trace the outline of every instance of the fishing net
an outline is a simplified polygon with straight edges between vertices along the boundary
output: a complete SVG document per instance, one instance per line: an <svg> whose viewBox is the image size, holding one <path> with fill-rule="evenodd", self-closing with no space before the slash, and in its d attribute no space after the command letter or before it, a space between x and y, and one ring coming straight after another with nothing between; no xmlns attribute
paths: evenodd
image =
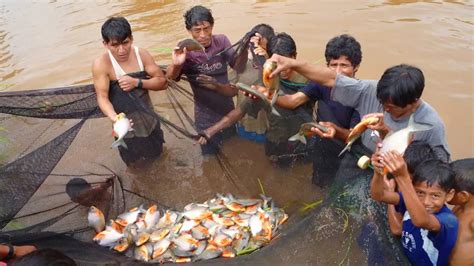
<svg viewBox="0 0 474 266"><path fill-rule="evenodd" d="M80 265L124 265L141 263L92 242L93 230L87 226L87 213L90 205L95 205L103 211L108 220L133 207L156 204L161 212L166 209L179 209L191 202L201 202L220 193L231 193L240 197L254 197L261 193L264 187L256 185L256 179L265 177L251 169L252 155L234 156L231 148L220 151L213 162L208 158L196 163L196 158L201 158L199 149L192 144L198 135L189 112L193 105L193 96L185 80L170 83L166 92L150 93L153 109L149 108L142 94L127 94L126 108L131 108L146 120L156 122L165 132L166 142L174 148L162 152L161 157L137 171L126 167L117 151L109 148L112 141L110 123L102 114L97 105L93 85L76 86L42 90L0 93L0 218L0 241L12 243L16 245L33 244L40 248L54 248L73 258ZM396 238L391 236L387 224L385 207L371 200L368 194L371 171L357 168L356 163L359 156L368 152L354 147L352 153L347 153L343 158L334 180L323 196L322 200L303 208L305 215L301 216L298 211L289 211L290 217L280 233L270 244L253 253L230 259L219 259L196 262L200 264L239 265L343 264L398 265L406 263ZM264 188L282 206L285 202L278 199L285 191L290 175L296 175L296 170L273 168L269 172L276 176ZM225 144L245 145L236 139Z"/></svg>

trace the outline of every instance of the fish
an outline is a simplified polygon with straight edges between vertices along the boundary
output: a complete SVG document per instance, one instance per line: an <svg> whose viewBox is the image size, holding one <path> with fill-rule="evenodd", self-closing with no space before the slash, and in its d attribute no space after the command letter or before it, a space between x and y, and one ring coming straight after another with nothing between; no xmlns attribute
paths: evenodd
<svg viewBox="0 0 474 266"><path fill-rule="evenodd" d="M129 119L128 119L124 113L121 113L117 115L117 119L113 125L113 133L114 135L117 139L112 143L111 148L117 148L121 146L122 146L127 149L129 148L123 139L128 132L133 131L134 131L131 124Z"/></svg>
<svg viewBox="0 0 474 266"><path fill-rule="evenodd" d="M89 226L93 227L96 232L97 233L98 233L104 230L105 226L105 221L104 214L99 209L94 206L91 206L89 209L88 216L88 220Z"/></svg>
<svg viewBox="0 0 474 266"><path fill-rule="evenodd" d="M262 231L263 227L263 224L261 218L261 213L257 213L257 214L251 216L249 222L249 226L253 237L254 236L255 236Z"/></svg>
<svg viewBox="0 0 474 266"><path fill-rule="evenodd" d="M190 234L184 233L179 236L179 237L172 240L172 241L176 247L178 247L180 250L187 251L195 250L199 241L193 238Z"/></svg>
<svg viewBox="0 0 474 266"><path fill-rule="evenodd" d="M208 211L210 210L206 207L200 206L193 206L192 209L190 209L187 211L183 213L183 216L191 220L201 220L206 218L212 215L212 211Z"/></svg>
<svg viewBox="0 0 474 266"><path fill-rule="evenodd" d="M146 229L148 230L152 228L152 227L156 225L160 217L160 214L158 208L157 210L157 205L153 205L146 211L144 221L145 219Z"/></svg>
<svg viewBox="0 0 474 266"><path fill-rule="evenodd" d="M133 209L132 209L128 212L119 215L115 221L116 222L122 226L125 227L130 224L134 224L137 221L138 217L142 212L140 209L136 208L135 208Z"/></svg>
<svg viewBox="0 0 474 266"><path fill-rule="evenodd" d="M281 116L278 111L274 108L277 98L279 87L280 80L278 75L274 76L275 77L270 78L270 74L275 70L277 66L276 62L271 60L267 60L263 65L262 76L262 80L263 84L268 91L268 96L266 96L262 93L256 90L251 88L249 85L239 82L235 84L238 89L243 91L256 97L262 101L263 105L263 109L268 113L272 113L277 116Z"/></svg>
<svg viewBox="0 0 474 266"><path fill-rule="evenodd" d="M306 137L311 137L316 135L316 133L312 131L311 132L311 128L315 127L317 128L324 133L326 133L330 130L328 128L324 126L314 122L306 122L308 123L303 123L300 127L299 132L288 139L290 141L299 141L303 143L303 144L307 144Z"/></svg>
<svg viewBox="0 0 474 266"><path fill-rule="evenodd" d="M153 245L153 249L152 258L155 259L162 255L167 251L169 246L170 246L171 242L169 239L165 238L166 239L163 239Z"/></svg>
<svg viewBox="0 0 474 266"><path fill-rule="evenodd" d="M151 233L150 238L151 241L154 242L158 242L165 238L168 234L169 234L170 230L165 228L161 228L163 229L159 229Z"/></svg>
<svg viewBox="0 0 474 266"><path fill-rule="evenodd" d="M206 249L199 255L195 257L194 257L192 261L207 260L219 257L222 254L223 250L212 245L207 245Z"/></svg>
<svg viewBox="0 0 474 266"><path fill-rule="evenodd" d="M112 247L116 246L116 245L123 236L124 235L120 233L113 230L107 230L101 232L96 235L93 239L95 241L100 245L103 246Z"/></svg>
<svg viewBox="0 0 474 266"><path fill-rule="evenodd" d="M205 49L200 43L193 39L189 38L186 39L182 40L177 44L177 45L181 51L182 51L185 47L187 51L201 51L205 53Z"/></svg>
<svg viewBox="0 0 474 266"><path fill-rule="evenodd" d="M338 156L341 156L344 152L349 150L350 151L351 146L362 134L367 128L368 125L372 125L377 123L380 119L376 117L369 117L364 119L355 126L350 132L346 140L346 145L342 151L340 152Z"/></svg>
<svg viewBox="0 0 474 266"><path fill-rule="evenodd" d="M153 252L153 245L150 243L146 243L148 244L145 244L135 248L135 257L137 260L141 260L147 262L151 259Z"/></svg>
<svg viewBox="0 0 474 266"><path fill-rule="evenodd" d="M413 139L413 134L416 132L424 131L432 129L433 125L417 123L414 120L414 115L412 114L409 119L407 127L391 132L383 139L382 144L380 151L383 154L393 150L399 152L397 153L403 154L410 143Z"/></svg>

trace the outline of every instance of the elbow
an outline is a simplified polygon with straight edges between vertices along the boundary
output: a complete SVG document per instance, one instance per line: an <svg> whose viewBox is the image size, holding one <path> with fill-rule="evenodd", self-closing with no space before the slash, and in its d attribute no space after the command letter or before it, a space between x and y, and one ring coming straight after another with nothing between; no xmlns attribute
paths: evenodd
<svg viewBox="0 0 474 266"><path fill-rule="evenodd" d="M411 217L411 222L412 220L413 225L419 228L428 228L429 226L429 220L427 219L422 218L418 217Z"/></svg>
<svg viewBox="0 0 474 266"><path fill-rule="evenodd" d="M392 235L399 237L402 235L402 231L401 227L391 226L390 227L390 231Z"/></svg>

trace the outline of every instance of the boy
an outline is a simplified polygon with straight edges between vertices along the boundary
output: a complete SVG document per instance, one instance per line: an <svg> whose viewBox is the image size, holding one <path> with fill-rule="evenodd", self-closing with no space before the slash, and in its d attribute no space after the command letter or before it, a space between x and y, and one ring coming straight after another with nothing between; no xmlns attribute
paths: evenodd
<svg viewBox="0 0 474 266"><path fill-rule="evenodd" d="M452 210L459 220L459 228L457 241L450 259L450 265L474 265L474 181L474 158L470 158L466 159L458 160L450 164L455 172L455 195L449 203L455 205L456 205Z"/></svg>
<svg viewBox="0 0 474 266"><path fill-rule="evenodd" d="M445 203L454 197L454 173L447 163L437 160L431 160L421 163L414 172L412 181L408 172L407 166L401 155L395 151L391 151L384 154L377 152L372 159L374 166L374 177L371 183L371 193L374 200L396 205L396 210L403 214L403 228L401 240L405 254L413 265L446 265L457 238L458 223L457 219ZM394 175L399 191L398 193L390 191L384 189L384 182L381 174L383 167Z"/></svg>

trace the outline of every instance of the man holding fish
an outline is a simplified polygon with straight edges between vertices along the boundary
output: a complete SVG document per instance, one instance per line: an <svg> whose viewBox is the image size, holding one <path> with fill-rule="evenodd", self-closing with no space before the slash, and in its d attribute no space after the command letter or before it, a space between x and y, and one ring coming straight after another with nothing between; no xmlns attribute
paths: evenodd
<svg viewBox="0 0 474 266"><path fill-rule="evenodd" d="M199 5L191 8L184 15L186 28L194 40L198 42L204 49L188 51L192 47L180 46L176 47L172 54L172 63L168 65L166 73L167 78L174 79L179 79L181 74L185 74L189 79L194 96L195 104L195 121L197 130L201 131L214 124L231 111L235 107L232 99L237 93L237 89L229 84L227 73L227 63L235 69L239 66L245 67L245 60L241 65L239 59L247 60L247 53L245 50L242 57L238 57L234 56L235 53L228 38L222 34L212 34L214 19L211 12L208 8ZM217 152L220 142L226 137L236 133L234 129L228 129L215 135L207 144L201 146L203 154L212 154ZM241 69L236 69L239 73Z"/></svg>
<svg viewBox="0 0 474 266"><path fill-rule="evenodd" d="M386 70L379 81L369 80L359 80L339 74L325 66L314 65L275 54L270 58L278 63L278 67L271 75L276 75L282 71L292 69L300 73L309 79L332 89L331 98L346 106L354 107L364 118L375 117L375 121L367 124L366 128L377 131L382 140L389 132L396 131L408 127L410 116L412 121L411 128L427 128L415 126L419 124L429 125L430 129L416 132L414 139L425 141L430 144L442 160L449 161L450 156L448 147L445 138L444 124L433 107L421 99L424 86L424 77L422 72L419 68L404 64L395 66ZM380 142L380 138L374 139L370 132L362 132L362 144L374 152L376 143Z"/></svg>
<svg viewBox="0 0 474 266"><path fill-rule="evenodd" d="M113 128L114 135L118 139L111 146L119 149L120 155L123 161L129 166L143 159L155 158L161 154L163 141L163 133L160 127L159 121L153 114L153 110L147 90L162 90L167 88L167 81L163 73L147 50L133 46L133 37L129 22L124 17L111 17L103 25L101 31L103 39L103 44L106 49L94 62L92 68L93 80L97 97L97 102L104 115L114 123ZM129 118L134 120L134 131Z"/></svg>

